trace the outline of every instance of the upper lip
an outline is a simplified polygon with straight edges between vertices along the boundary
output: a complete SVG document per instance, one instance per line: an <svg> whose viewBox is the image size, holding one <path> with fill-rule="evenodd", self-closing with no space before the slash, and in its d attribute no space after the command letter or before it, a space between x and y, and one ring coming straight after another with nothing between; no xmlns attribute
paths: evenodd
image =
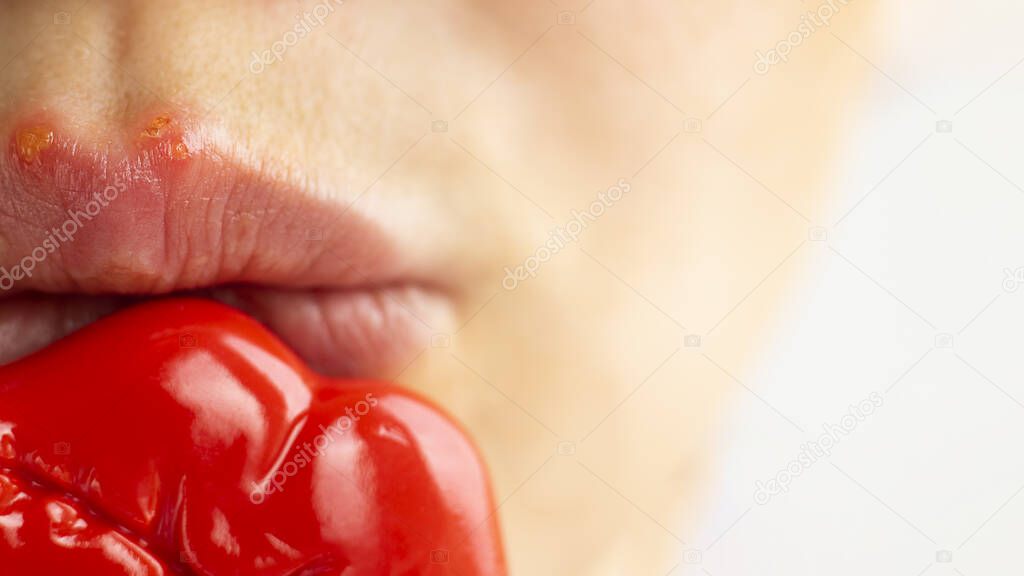
<svg viewBox="0 0 1024 576"><path fill-rule="evenodd" d="M315 366L331 373L378 376L409 358L414 332L434 332L440 303L447 302L446 289L416 263L402 257L394 242L358 206L338 200L341 195L294 176L296 172L250 156L182 113L163 111L144 115L107 140L71 133L71 124L44 113L27 116L12 128L9 149L0 166L0 285L8 296L20 294L154 295L215 287L231 287L215 294L262 317ZM302 329L280 307L306 307L305 322L320 325ZM28 156L24 150L26 133L53 135ZM0 362L18 355L0 351Z"/></svg>
<svg viewBox="0 0 1024 576"><path fill-rule="evenodd" d="M171 120L167 131L178 125L177 134L152 142L142 135L148 128L143 125L136 140L130 127L124 143L108 143L100 150L66 132L54 120L33 120L15 128L10 153L0 172L4 203L0 208L0 228L6 248L4 260L12 266L52 238L59 246L16 287L49 292L124 293L153 293L225 283L255 283L294 286L350 287L396 280L402 273L391 242L357 207L324 198L325 192L304 183L297 185L267 160L246 161L198 127L191 127L183 120ZM29 162L18 162L17 136L29 130L50 130L54 139ZM117 199L107 202L94 217L83 213L94 196L113 186ZM178 140L188 143L189 158L175 158L164 152ZM62 240L60 226L77 219L72 241Z"/></svg>

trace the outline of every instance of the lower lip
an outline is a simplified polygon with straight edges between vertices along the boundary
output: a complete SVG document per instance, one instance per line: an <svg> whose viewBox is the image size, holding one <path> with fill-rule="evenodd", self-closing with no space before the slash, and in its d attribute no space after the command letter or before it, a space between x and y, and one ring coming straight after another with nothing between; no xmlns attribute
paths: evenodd
<svg viewBox="0 0 1024 576"><path fill-rule="evenodd" d="M337 291L291 291L254 287L220 288L202 291L203 295L230 305L250 314L277 334L315 370L328 376L400 380L403 372L430 344L431 335L451 325L452 311L447 296L416 285L397 285L361 290ZM140 297L24 294L0 300L0 365L15 361L115 311L141 301Z"/></svg>

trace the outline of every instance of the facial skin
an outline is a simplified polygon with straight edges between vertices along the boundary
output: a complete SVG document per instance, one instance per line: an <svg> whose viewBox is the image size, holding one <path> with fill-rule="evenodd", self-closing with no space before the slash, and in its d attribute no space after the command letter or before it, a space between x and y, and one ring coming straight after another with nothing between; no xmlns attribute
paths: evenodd
<svg viewBox="0 0 1024 576"><path fill-rule="evenodd" d="M867 0L844 7L828 29L818 30L764 75L755 72L756 56L796 31L807 5L785 0L756 3L733 2L502 1L149 2L78 0L71 2L0 1L0 134L9 139L27 119L40 118L88 154L123 156L146 120L165 111L202 136L204 145L254 173L287 183L307 201L351 209L389 238L404 276L429 289L431 305L416 318L415 345L395 356L346 368L363 376L388 377L433 396L469 429L490 463L513 574L666 574L687 549L708 547L697 530L707 506L711 466L725 430L729 401L750 362L764 352L763 337L810 250L805 241L829 202L827 181L845 110L854 104L865 64L834 36L868 51L860 23L875 7ZM41 266L31 291L148 293L248 281L230 263L253 254L234 244L211 242L209 253L162 253L184 267L202 260L209 274L184 286L170 266L141 248L129 213L111 211L91 222L90 242L102 245L84 267L72 242ZM103 305L19 305L0 309L0 319L17 318L16 329L0 329L1 346L25 352L103 312ZM42 239L36 225L58 223L45 209L8 188L0 216L0 264L11 267ZM267 211L244 212L254 244L275 225ZM203 207L226 191L195 187L173 197ZM289 233L317 237L323 233L313 215L292 218ZM290 326L280 313L272 327L302 340L304 317L297 311ZM229 221L196 208L187 217L220 231ZM315 288L296 270L263 283ZM322 23L300 17L330 8ZM700 346L684 346L688 335L701 337ZM410 296L370 292L365 298Z"/></svg>

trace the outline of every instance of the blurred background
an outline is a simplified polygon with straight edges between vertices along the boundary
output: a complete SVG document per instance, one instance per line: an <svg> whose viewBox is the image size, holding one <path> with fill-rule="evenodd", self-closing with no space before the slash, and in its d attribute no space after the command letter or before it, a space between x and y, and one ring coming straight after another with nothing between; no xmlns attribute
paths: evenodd
<svg viewBox="0 0 1024 576"><path fill-rule="evenodd" d="M835 102L835 113L847 119L839 165L824 186L835 199L798 257L806 265L755 361L736 375L748 386L719 441L712 501L716 503L691 552L671 574L927 574L932 576L1019 573L1022 564L1015 546L1024 516L1024 465L1014 455L1024 431L1024 388L1018 348L1022 342L1021 258L1024 173L1017 160L1022 122L1019 103L1024 92L1024 43L1016 26L1024 10L1018 3L909 2L880 4L876 24L853 35L836 28L824 34L863 70L868 91L860 98Z"/></svg>

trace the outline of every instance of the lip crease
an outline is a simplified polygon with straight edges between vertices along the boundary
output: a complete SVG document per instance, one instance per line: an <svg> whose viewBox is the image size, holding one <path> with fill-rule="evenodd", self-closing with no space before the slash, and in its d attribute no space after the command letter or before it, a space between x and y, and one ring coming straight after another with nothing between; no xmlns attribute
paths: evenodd
<svg viewBox="0 0 1024 576"><path fill-rule="evenodd" d="M12 361L103 315L145 297L184 292L204 294L243 309L273 329L317 370L335 376L391 377L428 345L430 335L451 322L451 300L443 284L402 258L393 241L366 215L307 182L296 183L295 171L279 168L223 143L224 138L186 112L153 109L103 135L78 135L72 123L46 110L24 115L10 127L7 151L0 163L0 362Z"/></svg>

